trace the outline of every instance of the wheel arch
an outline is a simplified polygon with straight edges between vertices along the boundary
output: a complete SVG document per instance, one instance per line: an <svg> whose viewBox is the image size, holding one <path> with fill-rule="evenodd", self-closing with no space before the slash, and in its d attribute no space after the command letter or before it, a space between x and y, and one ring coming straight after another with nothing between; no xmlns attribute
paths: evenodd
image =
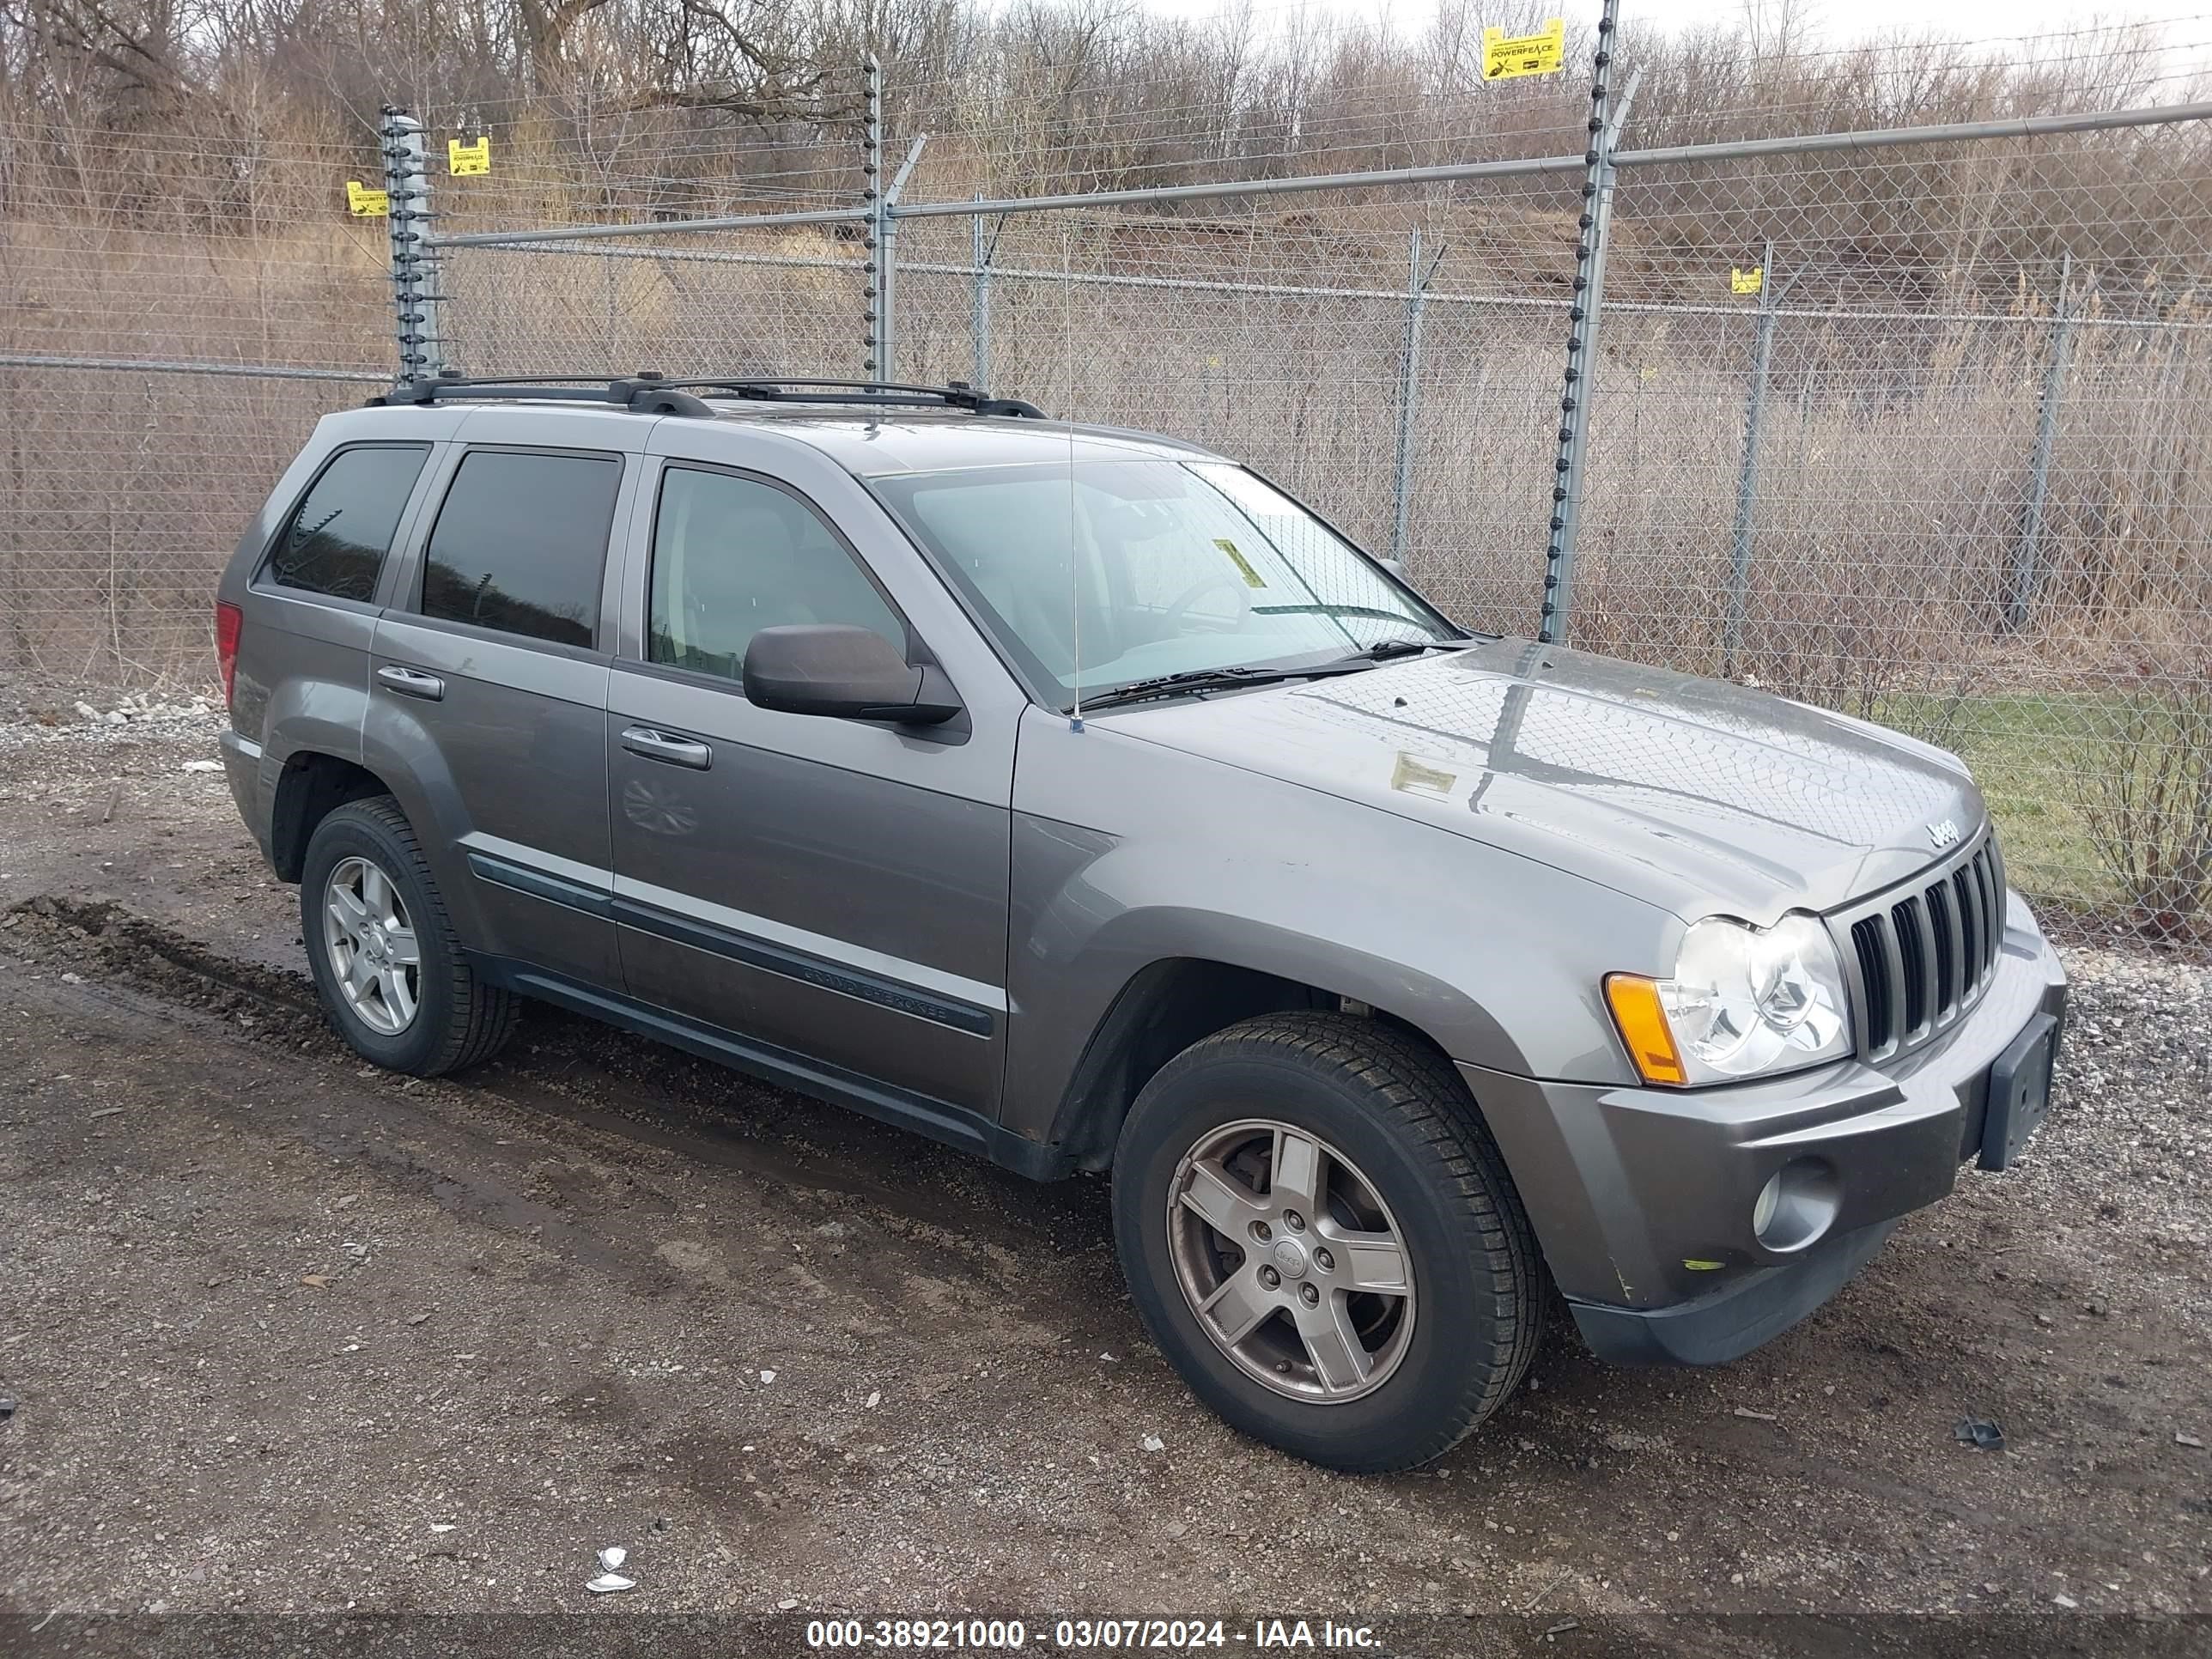
<svg viewBox="0 0 2212 1659"><path fill-rule="evenodd" d="M360 763L321 750L301 750L288 757L278 776L271 805L270 858L276 876L289 884L301 881L307 849L318 825L334 810L352 801L392 793L383 779Z"/></svg>
<svg viewBox="0 0 2212 1659"><path fill-rule="evenodd" d="M1418 1041L1449 1064L1444 1047L1419 1024L1353 995L1286 975L1208 957L1173 957L1153 960L1129 975L1092 1030L1063 1091L1048 1133L1048 1145L1070 1167L1097 1171L1109 1168L1121 1126L1147 1082L1174 1057L1204 1038L1258 1014L1305 1011L1358 1012Z"/></svg>

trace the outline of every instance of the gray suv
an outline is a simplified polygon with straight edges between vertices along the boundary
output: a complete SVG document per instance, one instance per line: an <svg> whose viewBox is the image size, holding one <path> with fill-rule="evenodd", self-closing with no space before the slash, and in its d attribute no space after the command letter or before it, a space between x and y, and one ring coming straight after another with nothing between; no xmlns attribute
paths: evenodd
<svg viewBox="0 0 2212 1659"><path fill-rule="evenodd" d="M2002 1170L2044 1116L2065 996L2063 971L2004 871L1979 793L1954 757L1905 736L1762 693L1520 640L1471 635L1284 490L1213 453L1158 435L1060 423L968 389L635 377L600 383L417 382L321 422L237 548L216 605L230 787L277 877L297 884L313 978L336 1028L368 1060L425 1076L483 1061L508 1036L520 998L553 1002L981 1154L1036 1179L1110 1171L1119 1258L1146 1325L1195 1392L1236 1427L1326 1466L1380 1472L1436 1457L1498 1409L1525 1372L1555 1288L1590 1348L1617 1363L1717 1364L1770 1340L1835 1293L1907 1213L1950 1193L1962 1162Z"/></svg>

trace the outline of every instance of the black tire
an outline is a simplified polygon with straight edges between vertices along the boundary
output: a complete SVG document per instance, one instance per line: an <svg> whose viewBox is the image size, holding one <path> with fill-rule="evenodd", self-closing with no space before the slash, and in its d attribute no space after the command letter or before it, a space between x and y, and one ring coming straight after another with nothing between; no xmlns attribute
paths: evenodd
<svg viewBox="0 0 2212 1659"><path fill-rule="evenodd" d="M313 981L326 1018L351 1048L374 1065L418 1076L437 1076L477 1064L493 1055L508 1039L515 1024L519 1001L510 992L483 982L468 965L411 825L392 797L380 796L354 801L334 809L318 823L305 854L301 890L302 936ZM414 1013L404 1029L391 1035L375 1030L347 1002L325 943L324 906L329 878L343 860L358 858L374 865L398 890L413 929L419 955Z"/></svg>
<svg viewBox="0 0 2212 1659"><path fill-rule="evenodd" d="M1443 1454L1499 1408L1526 1372L1542 1329L1549 1283L1524 1211L1498 1152L1455 1070L1432 1048L1380 1020L1334 1014L1297 1012L1251 1018L1194 1043L1164 1066L1144 1088L1121 1129L1113 1171L1113 1209L1120 1261L1146 1328L1195 1394L1235 1429L1316 1463L1349 1473L1381 1473L1412 1468ZM1341 1401L1292 1399L1249 1376L1204 1328L1177 1279L1168 1218L1179 1164L1212 1132L1249 1118L1285 1122L1339 1149L1386 1205L1410 1260L1417 1309L1395 1368L1370 1392Z"/></svg>

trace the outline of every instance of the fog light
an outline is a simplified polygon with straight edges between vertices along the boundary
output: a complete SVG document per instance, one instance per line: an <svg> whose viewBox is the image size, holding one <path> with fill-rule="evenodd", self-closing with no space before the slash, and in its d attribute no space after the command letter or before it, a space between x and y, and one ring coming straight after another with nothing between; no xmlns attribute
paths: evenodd
<svg viewBox="0 0 2212 1659"><path fill-rule="evenodd" d="M1755 1200L1753 1214L1753 1230L1759 1243L1770 1252L1788 1253L1805 1249L1826 1233L1840 1208L1840 1196L1834 1172L1824 1158L1802 1158L1786 1164L1768 1180Z"/></svg>
<svg viewBox="0 0 2212 1659"><path fill-rule="evenodd" d="M1763 1187L1754 1204L1753 1224L1754 1234L1764 1239L1780 1200L1782 1177L1781 1172L1778 1171Z"/></svg>

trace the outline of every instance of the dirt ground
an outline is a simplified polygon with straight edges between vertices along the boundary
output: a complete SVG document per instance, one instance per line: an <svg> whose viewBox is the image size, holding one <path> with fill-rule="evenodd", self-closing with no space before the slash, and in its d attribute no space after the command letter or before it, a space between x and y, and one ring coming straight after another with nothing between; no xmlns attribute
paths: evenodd
<svg viewBox="0 0 2212 1659"><path fill-rule="evenodd" d="M1914 1218L1832 1306L1755 1355L1713 1372L1613 1371L1557 1328L1525 1389L1486 1429L1430 1470L1383 1480L1329 1475L1235 1437L1198 1407L1145 1340L1115 1270L1102 1182L1036 1187L957 1154L546 1009L533 1009L506 1058L464 1079L418 1083L363 1067L321 1025L301 966L295 894L267 875L213 770L215 716L184 710L88 721L66 700L0 689L0 1650L28 1650L100 1613L573 1612L606 1631L641 1614L728 1611L769 1620L943 1614L1364 1619L1407 1651L1469 1651L1500 1628L1549 1652L1600 1652L1607 1630L1686 1651L1765 1650L1758 1626L1669 1623L1754 1613L2008 1615L1901 1628L2024 1632L2004 1646L2183 1652L2212 1626L2212 1162L2201 1146L2212 1066L2212 972L2141 953L2071 952L2078 1009L2057 1107L2024 1165ZM588 1596L596 1548L627 1547L633 1591ZM1953 1436L1967 1415L2002 1423L2006 1449L1976 1451Z"/></svg>

